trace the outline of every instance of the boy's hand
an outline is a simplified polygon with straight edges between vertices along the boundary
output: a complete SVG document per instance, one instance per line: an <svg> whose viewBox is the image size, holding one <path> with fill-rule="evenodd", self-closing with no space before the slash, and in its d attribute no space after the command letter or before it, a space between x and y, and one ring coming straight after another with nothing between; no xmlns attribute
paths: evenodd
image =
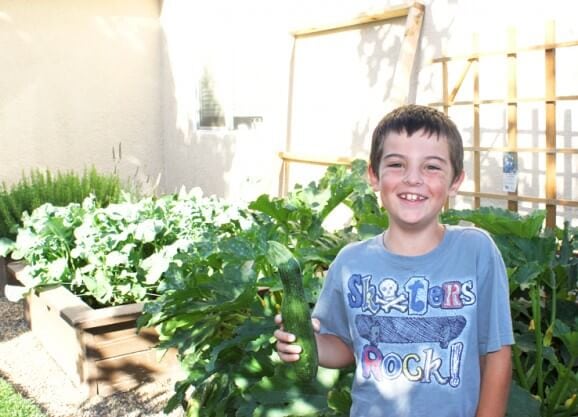
<svg viewBox="0 0 578 417"><path fill-rule="evenodd" d="M301 346L293 343L296 341L295 335L291 333L284 331L282 323L282 318L280 314L275 316L275 323L280 327L274 333L275 338L277 339L276 347L280 358L283 362L295 362L299 360L301 351ZM312 319L313 328L316 333L319 331L320 325L318 319Z"/></svg>

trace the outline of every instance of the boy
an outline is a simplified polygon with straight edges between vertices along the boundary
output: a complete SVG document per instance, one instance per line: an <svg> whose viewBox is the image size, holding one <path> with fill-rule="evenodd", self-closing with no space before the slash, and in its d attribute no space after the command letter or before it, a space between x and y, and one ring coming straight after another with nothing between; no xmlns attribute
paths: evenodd
<svg viewBox="0 0 578 417"><path fill-rule="evenodd" d="M340 368L355 363L356 368L352 391L351 417L504 417L511 378L511 356L510 345L514 343L509 305L508 280L501 255L488 234L478 229L439 224L438 217L448 197L455 195L464 178L462 138L454 123L442 113L429 107L408 104L384 116L373 133L368 174L373 189L378 192L389 217L389 228L376 237L347 245L332 263L312 315L315 328L321 367ZM276 321L281 327L275 333L279 357L285 362L298 361L300 349L293 335L283 331L281 317L277 316Z"/></svg>

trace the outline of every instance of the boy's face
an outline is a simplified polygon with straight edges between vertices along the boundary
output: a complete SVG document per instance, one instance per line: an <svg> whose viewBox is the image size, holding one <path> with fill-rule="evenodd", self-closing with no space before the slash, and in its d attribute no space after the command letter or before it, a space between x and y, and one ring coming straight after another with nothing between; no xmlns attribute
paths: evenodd
<svg viewBox="0 0 578 417"><path fill-rule="evenodd" d="M450 160L448 141L444 135L439 137L424 134L424 130L420 130L408 137L405 132L400 133L390 132L384 140L383 152L379 169L379 176L375 175L370 166L369 173L370 182L375 192L379 192L383 206L388 212L391 226L416 229L426 229L430 226L437 225L439 214L448 197L455 195L464 178L462 171L452 183L454 175Z"/></svg>

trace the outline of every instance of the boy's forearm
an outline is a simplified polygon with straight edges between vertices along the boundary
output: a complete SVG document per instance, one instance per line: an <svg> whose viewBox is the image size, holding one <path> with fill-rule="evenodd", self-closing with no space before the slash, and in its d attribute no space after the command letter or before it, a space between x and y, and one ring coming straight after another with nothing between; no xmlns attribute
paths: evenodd
<svg viewBox="0 0 578 417"><path fill-rule="evenodd" d="M317 334L316 338L318 349L319 363L322 367L335 369L344 368L354 363L354 357L352 352L348 345L344 343L341 339L334 335L328 334Z"/></svg>
<svg viewBox="0 0 578 417"><path fill-rule="evenodd" d="M503 417L506 412L509 394L509 390L512 376L511 371L511 350L510 346L504 346L501 350L489 353L480 358L481 372L481 385L479 405L477 410L476 417Z"/></svg>

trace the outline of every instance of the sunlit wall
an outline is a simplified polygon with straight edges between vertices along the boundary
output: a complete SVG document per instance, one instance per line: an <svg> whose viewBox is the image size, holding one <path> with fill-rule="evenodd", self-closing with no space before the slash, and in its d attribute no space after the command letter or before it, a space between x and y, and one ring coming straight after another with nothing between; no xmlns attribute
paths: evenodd
<svg viewBox="0 0 578 417"><path fill-rule="evenodd" d="M391 106L392 85L406 24L405 18L396 18L382 24L294 39L291 30L344 21L362 14L400 5L399 1L314 1L271 2L256 0L239 2L226 0L189 3L168 0L163 3L162 22L166 52L163 64L165 79L163 103L166 174L166 186L200 185L207 191L233 198L249 199L260 192L277 192L280 162L276 152L287 151L299 155L326 158L367 157L371 133L377 121ZM512 1L434 0L424 2L426 11L413 74L407 89L410 101L426 104L442 101L441 65L431 63L436 57L471 54L476 33L478 51L504 50L507 46L509 33L515 32L517 46L544 44L546 22L555 20L557 41L577 40L578 34L571 18L577 6L571 1ZM219 84L214 88L229 116L228 126L218 129L199 129L198 85L201 72L209 66ZM518 144L524 147L544 147L544 103L528 102L518 106ZM518 96L544 96L544 54L528 53L518 56ZM520 194L544 197L545 181L544 154L520 153L518 190ZM486 105L480 111L482 146L505 146L507 139L507 120L504 105ZM480 93L483 98L504 99L507 90L506 71L503 57L480 61ZM577 157L574 153L558 156L557 198L574 200L578 199ZM481 163L481 190L490 193L503 193L502 152L484 154ZM572 82L577 76L578 48L558 52L557 94L577 94ZM559 103L557 133L559 146L576 149L575 102L568 101ZM467 145L472 139L473 119L471 106L454 106L449 112L459 125ZM318 178L325 168L296 163L291 165L289 187ZM236 131L231 119L242 114L262 117L261 123L251 128ZM459 62L448 66L450 89L456 84L465 64ZM466 78L455 100L471 100L473 91L471 78ZM465 190L473 190L472 156L467 153ZM560 209L558 218L576 218L574 209ZM457 207L470 207L473 200L459 197L453 202ZM523 212L544 206L524 203L519 206ZM485 201L489 204L505 206L505 201Z"/></svg>
<svg viewBox="0 0 578 417"><path fill-rule="evenodd" d="M92 165L106 174L117 170L126 179L142 185L154 182L162 170L160 91L160 7L157 0L109 0L89 1L63 0L45 1L41 0L23 1L0 0L0 180L10 185L31 169L70 170L80 171Z"/></svg>

